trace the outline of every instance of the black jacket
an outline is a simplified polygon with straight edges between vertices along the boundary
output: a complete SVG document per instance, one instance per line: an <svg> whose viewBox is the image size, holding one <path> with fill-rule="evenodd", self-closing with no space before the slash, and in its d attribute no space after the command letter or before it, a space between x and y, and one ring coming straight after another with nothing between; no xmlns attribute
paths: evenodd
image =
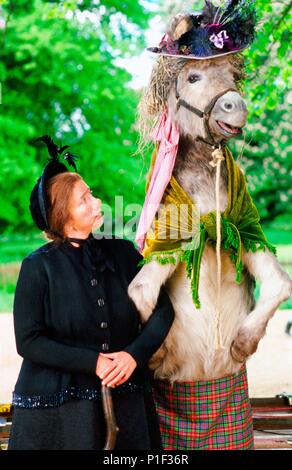
<svg viewBox="0 0 292 470"><path fill-rule="evenodd" d="M25 258L22 264L16 289L14 305L14 320L17 350L24 359L15 389L14 405L28 407L31 402L37 408L40 401L47 402L52 406L52 395L74 393L77 398L89 390L96 390L100 388L100 381L95 374L96 363L99 352L127 351L134 357L138 365L128 382L120 387L132 386L143 382L145 376L144 371L148 361L164 340L173 322L174 314L172 306L166 293L162 287L156 308L148 321L141 327L138 312L127 294L127 287L139 270L137 265L141 258L131 242L120 239L98 239L90 239L90 253L96 256L89 263L88 244L76 249L68 242L58 246L53 243L48 243Z"/></svg>

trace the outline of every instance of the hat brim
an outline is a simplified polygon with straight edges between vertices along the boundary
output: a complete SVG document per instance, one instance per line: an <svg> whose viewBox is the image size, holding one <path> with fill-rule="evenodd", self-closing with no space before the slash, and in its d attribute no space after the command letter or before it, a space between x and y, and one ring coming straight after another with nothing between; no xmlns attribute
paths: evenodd
<svg viewBox="0 0 292 470"><path fill-rule="evenodd" d="M176 58L190 59L199 60L204 60L216 58L226 56L226 55L237 54L241 52L249 47L249 45L246 46L237 50L220 53L208 56L196 56L191 54L187 55L181 54L173 54L152 50L156 48L147 48L146 50L156 55L158 55Z"/></svg>

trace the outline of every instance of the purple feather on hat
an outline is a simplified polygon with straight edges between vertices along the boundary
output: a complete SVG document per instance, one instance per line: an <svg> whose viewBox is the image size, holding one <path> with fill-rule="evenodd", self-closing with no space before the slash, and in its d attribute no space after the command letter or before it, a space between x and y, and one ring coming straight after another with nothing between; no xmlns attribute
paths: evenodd
<svg viewBox="0 0 292 470"><path fill-rule="evenodd" d="M227 53L235 53L240 51L247 47L253 41L255 34L256 19L255 0L229 0L222 6L216 6L209 0L205 0L205 4L202 12L188 15L190 26L175 40L171 38L173 37L168 31L164 36L158 48L148 48L154 52L169 55L183 55L191 57L206 58Z"/></svg>

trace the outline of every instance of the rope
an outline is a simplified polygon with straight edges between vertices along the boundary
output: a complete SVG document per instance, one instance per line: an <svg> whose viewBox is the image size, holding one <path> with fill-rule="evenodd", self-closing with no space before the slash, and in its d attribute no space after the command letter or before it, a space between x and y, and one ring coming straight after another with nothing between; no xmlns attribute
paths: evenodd
<svg viewBox="0 0 292 470"><path fill-rule="evenodd" d="M220 184L221 162L225 159L222 150L220 146L219 148L214 150L212 153L213 160L210 161L210 165L215 168L216 166L216 180L215 187L216 209L216 249L217 271L216 299L215 318L215 326L216 330L215 341L215 350L224 349L222 338L221 329L221 257L220 253L221 243L221 224L220 201Z"/></svg>

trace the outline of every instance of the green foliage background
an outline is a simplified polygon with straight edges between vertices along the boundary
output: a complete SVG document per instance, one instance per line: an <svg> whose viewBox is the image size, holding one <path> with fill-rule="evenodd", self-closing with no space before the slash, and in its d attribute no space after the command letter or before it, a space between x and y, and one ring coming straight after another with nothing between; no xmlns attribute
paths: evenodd
<svg viewBox="0 0 292 470"><path fill-rule="evenodd" d="M19 260L35 242L33 237L36 232L29 213L28 200L31 189L40 174L47 156L45 150L33 146L35 137L48 133L61 142L70 144L72 152L81 156L78 167L83 177L102 200L113 207L115 195L124 195L124 205L144 202L144 176L147 168L139 156L135 156L137 136L134 126L139 93L128 86L132 76L114 63L117 58L139 55L145 45L144 35L155 8L164 23L175 10L199 9L203 2L156 0L149 1L115 0L67 0L61 1L29 0L0 0L0 74L2 101L0 108L0 229L1 236L0 263ZM291 0L277 1L257 0L259 23L257 39L247 53L247 74L245 93L250 115L244 138L231 145L247 174L250 189L265 225L269 230L273 241L282 238L284 246L291 244L292 221L291 154L291 59ZM292 249L285 252L285 260L292 260ZM24 236L32 240L32 244L27 244ZM44 242L38 237L36 244Z"/></svg>
<svg viewBox="0 0 292 470"><path fill-rule="evenodd" d="M128 0L121 2L112 1L90 2L47 2L40 0L20 0L14 3L1 51L0 70L2 85L2 102L0 120L0 150L1 172L0 229L2 233L34 230L28 208L28 198L31 188L40 174L47 155L46 151L35 147L32 142L35 137L48 133L55 138L72 145L71 151L80 156L79 171L88 183L105 202L112 204L115 195L124 194L126 204L142 198L143 188L137 185L141 160L130 156L135 152L136 135L133 126L138 95L126 85L131 79L130 74L113 63L116 58L137 54L143 46L143 37L140 33L146 28L149 15L139 3ZM2 11L9 15L9 2L2 2Z"/></svg>

